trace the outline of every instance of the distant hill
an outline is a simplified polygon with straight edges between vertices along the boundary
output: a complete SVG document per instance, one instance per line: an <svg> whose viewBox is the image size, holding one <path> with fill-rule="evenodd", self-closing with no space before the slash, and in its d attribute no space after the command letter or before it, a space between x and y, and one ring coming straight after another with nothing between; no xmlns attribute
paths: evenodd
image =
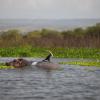
<svg viewBox="0 0 100 100"><path fill-rule="evenodd" d="M30 19L0 19L0 31L3 31L13 29L17 29L23 31L21 32L26 32L30 31L43 29L43 28L56 30L61 31L75 28L80 27L86 28L84 27L95 25L96 23L100 23L100 19L57 19L59 20L55 19L35 19L37 20L33 19L34 20Z"/></svg>

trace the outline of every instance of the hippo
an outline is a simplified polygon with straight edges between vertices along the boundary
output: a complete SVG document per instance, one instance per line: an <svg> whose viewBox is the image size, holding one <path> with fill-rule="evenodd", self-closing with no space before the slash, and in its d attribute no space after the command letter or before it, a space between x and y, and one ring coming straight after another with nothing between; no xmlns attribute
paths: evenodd
<svg viewBox="0 0 100 100"><path fill-rule="evenodd" d="M14 59L13 61L7 62L6 61L6 66L14 66L16 68L21 68L29 65L29 61L28 61L24 59L20 58L18 59Z"/></svg>

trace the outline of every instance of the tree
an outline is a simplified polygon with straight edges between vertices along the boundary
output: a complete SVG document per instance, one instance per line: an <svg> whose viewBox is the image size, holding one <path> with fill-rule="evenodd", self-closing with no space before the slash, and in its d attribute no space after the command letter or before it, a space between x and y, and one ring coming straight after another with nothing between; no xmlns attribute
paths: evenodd
<svg viewBox="0 0 100 100"><path fill-rule="evenodd" d="M20 39L22 36L19 32L18 30L9 30L5 32L4 31L1 35L1 38L8 40L12 40L16 41Z"/></svg>

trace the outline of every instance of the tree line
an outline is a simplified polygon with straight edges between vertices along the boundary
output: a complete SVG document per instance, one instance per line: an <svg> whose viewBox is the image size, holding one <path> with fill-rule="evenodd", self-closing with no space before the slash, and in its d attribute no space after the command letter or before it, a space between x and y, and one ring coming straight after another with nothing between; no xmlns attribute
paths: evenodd
<svg viewBox="0 0 100 100"><path fill-rule="evenodd" d="M60 47L77 48L85 47L88 48L100 48L100 23L97 24L86 28L82 28L80 27L72 30L62 31L61 32L53 30L45 29L40 30L36 31L27 32L26 34L22 34L19 30L10 30L3 32L5 31L0 32L0 46L1 48L10 47L17 47L24 46L41 47Z"/></svg>

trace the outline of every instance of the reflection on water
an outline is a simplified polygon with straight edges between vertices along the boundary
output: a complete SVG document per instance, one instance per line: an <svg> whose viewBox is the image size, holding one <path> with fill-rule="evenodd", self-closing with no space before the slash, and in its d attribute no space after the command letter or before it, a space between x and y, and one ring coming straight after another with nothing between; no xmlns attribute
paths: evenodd
<svg viewBox="0 0 100 100"><path fill-rule="evenodd" d="M62 65L60 66L64 68L63 70L58 70L50 72L49 73L43 70L40 70L34 67L31 67L23 69L16 69L0 70L0 100L100 100L100 68L83 67L77 66ZM56 63L56 60L55 61Z"/></svg>

